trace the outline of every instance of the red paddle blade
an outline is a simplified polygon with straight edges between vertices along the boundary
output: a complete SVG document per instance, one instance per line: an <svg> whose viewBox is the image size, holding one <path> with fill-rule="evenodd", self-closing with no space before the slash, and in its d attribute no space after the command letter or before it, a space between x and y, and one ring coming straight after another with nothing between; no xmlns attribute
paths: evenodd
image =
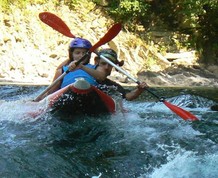
<svg viewBox="0 0 218 178"><path fill-rule="evenodd" d="M64 21L54 14L53 14L49 12L43 12L39 14L39 16L40 20L51 27L55 30L66 36L71 38L75 38L75 37L71 32L69 28L65 23Z"/></svg>
<svg viewBox="0 0 218 178"><path fill-rule="evenodd" d="M96 50L97 48L106 43L110 41L121 31L122 27L123 26L119 23L115 24L114 24L102 38L93 46L92 47L89 51L92 52Z"/></svg>
<svg viewBox="0 0 218 178"><path fill-rule="evenodd" d="M189 120L194 121L199 120L198 118L189 112L177 106L173 105L170 103L166 101L163 101L164 104L172 111L185 120Z"/></svg>

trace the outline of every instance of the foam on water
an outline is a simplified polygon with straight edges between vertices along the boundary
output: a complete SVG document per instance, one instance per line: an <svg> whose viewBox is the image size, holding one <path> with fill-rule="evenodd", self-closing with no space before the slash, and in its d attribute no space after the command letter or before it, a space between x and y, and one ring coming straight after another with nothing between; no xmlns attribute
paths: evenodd
<svg viewBox="0 0 218 178"><path fill-rule="evenodd" d="M28 101L22 100L18 100L16 101L1 101L0 106L0 121L2 121L4 120L18 122L27 121L35 118L41 114L43 114L46 108L46 102L40 102L42 103Z"/></svg>
<svg viewBox="0 0 218 178"><path fill-rule="evenodd" d="M218 174L218 153L214 154L198 155L196 155L196 153L189 151L182 151L178 153L174 155L173 156L174 153L170 153L173 155L168 156L168 162L160 167L159 168L155 168L153 172L149 175L143 175L139 177L141 178L145 178L143 177L150 178L191 178L216 178Z"/></svg>
<svg viewBox="0 0 218 178"><path fill-rule="evenodd" d="M194 115L201 120L203 119L202 116L204 113L210 113L210 112L214 113L216 111L211 111L210 107L215 104L217 104L215 102L199 96L189 95L181 95L176 97L165 99L172 104L181 108L189 112ZM127 108L127 110L132 111L132 108L134 108L134 112L148 114L155 113L155 115L159 113L163 117L171 117L173 114L175 119L180 117L175 114L177 113L172 112L164 103L160 102L132 102L125 101L123 106Z"/></svg>
<svg viewBox="0 0 218 178"><path fill-rule="evenodd" d="M129 111L125 113L117 113L109 117L105 116L94 118L88 117L86 118L82 117L72 123L62 121L60 116L49 113L45 116L34 117L27 114L29 111L34 112L44 108L44 105L36 105L28 103L24 97L20 96L18 101L0 101L0 130L1 136L0 145L1 155L0 164L5 166L0 168L0 175L4 177L13 175L27 177L33 177L34 175L56 177L65 177L70 176L85 177L123 177L130 178L134 177L147 178L187 178L205 178L209 177L212 178L218 175L217 170L218 151L217 140L217 123L216 114L206 109L212 102L195 96L185 95L167 99L169 102L190 111L203 119L199 122L187 122L180 118L166 107L162 102L124 102L124 106ZM30 95L28 98L35 98Z"/></svg>
<svg viewBox="0 0 218 178"><path fill-rule="evenodd" d="M133 145L147 149L145 150L141 149L141 153L146 153L158 158L161 157L166 157L167 162L159 164L157 160L157 167L147 166L143 169L147 170L146 173L141 175L140 178L187 178L191 177L194 178L214 178L218 175L218 146L213 140L207 139L202 139L208 135L202 130L198 130L198 127L193 127L192 123L188 122L176 117L171 113L164 111L168 109L159 108L159 104L146 102L130 103L126 102L124 106L129 107L129 112L123 115L116 116L112 120L114 124L113 126L117 132L119 131L123 133L125 138L123 142L131 144L137 140L138 140L138 145ZM208 113L205 111L201 111L199 115L203 113ZM216 120L211 120L211 122L216 124ZM156 110L155 115L151 110ZM149 170L154 170L150 174ZM156 114L158 110L160 114Z"/></svg>

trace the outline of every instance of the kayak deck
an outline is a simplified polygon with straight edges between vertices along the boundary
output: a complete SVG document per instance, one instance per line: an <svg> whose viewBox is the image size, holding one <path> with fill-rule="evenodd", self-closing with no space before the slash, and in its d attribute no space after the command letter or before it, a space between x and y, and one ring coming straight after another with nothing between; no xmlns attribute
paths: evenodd
<svg viewBox="0 0 218 178"><path fill-rule="evenodd" d="M74 83L65 87L50 95L47 98L49 102L49 106L53 112L57 111L62 113L69 114L77 115L81 114L90 115L98 115L104 113L114 113L116 110L116 104L112 97L111 97L95 87L90 85L87 81L82 78L80 79L79 79Z"/></svg>

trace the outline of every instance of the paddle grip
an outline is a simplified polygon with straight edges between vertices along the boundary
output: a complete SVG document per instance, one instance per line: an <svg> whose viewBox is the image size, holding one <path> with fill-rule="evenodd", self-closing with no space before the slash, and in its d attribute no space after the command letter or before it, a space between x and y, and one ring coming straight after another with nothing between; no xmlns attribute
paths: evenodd
<svg viewBox="0 0 218 178"><path fill-rule="evenodd" d="M81 58L76 62L75 63L76 67L77 66L84 60L89 56L91 55L91 52L89 51L85 54L84 54L82 58Z"/></svg>

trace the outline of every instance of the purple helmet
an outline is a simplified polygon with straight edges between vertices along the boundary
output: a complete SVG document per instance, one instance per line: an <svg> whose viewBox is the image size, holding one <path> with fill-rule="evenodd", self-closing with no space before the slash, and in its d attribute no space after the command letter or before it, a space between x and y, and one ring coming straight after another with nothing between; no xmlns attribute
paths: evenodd
<svg viewBox="0 0 218 178"><path fill-rule="evenodd" d="M73 39L70 43L69 48L72 49L77 48L81 48L90 49L92 47L92 43L91 45L90 41L87 40L82 38L77 38Z"/></svg>
<svg viewBox="0 0 218 178"><path fill-rule="evenodd" d="M73 60L72 54L75 48L82 48L87 49L87 52L92 46L92 44L90 43L91 42L85 39L81 38L76 37L78 38L74 38L70 43L69 48L69 58L72 62ZM84 64L90 63L89 62L91 55L89 55L85 61Z"/></svg>

